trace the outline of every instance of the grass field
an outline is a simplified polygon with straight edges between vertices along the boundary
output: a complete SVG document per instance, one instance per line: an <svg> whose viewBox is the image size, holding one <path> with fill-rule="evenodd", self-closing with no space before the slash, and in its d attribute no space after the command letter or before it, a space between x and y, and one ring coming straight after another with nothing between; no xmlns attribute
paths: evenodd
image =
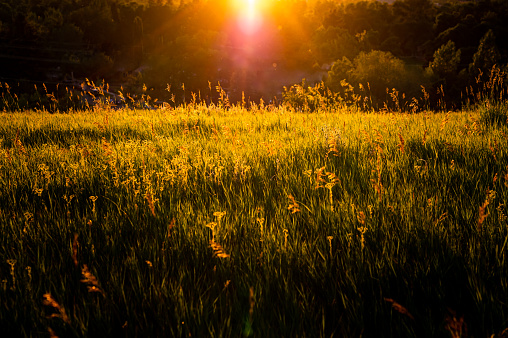
<svg viewBox="0 0 508 338"><path fill-rule="evenodd" d="M422 112L418 114L370 113L342 110L304 114L286 108L224 109L194 105L166 110L99 110L59 114L30 111L0 114L0 319L2 332L10 336L72 336L315 337L465 337L508 336L508 132L505 105L483 105L469 111L445 113Z"/></svg>

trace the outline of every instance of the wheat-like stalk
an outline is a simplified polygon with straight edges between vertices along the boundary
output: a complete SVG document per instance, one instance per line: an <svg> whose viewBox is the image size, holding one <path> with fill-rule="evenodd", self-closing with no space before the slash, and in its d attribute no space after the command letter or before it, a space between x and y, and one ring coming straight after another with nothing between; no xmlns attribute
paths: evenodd
<svg viewBox="0 0 508 338"><path fill-rule="evenodd" d="M398 134L399 142L398 147L401 153L404 153L405 151L405 141L401 134L399 132Z"/></svg>
<svg viewBox="0 0 508 338"><path fill-rule="evenodd" d="M422 139L422 144L425 145L426 143L426 141L428 133L428 129L425 129Z"/></svg>
<svg viewBox="0 0 508 338"><path fill-rule="evenodd" d="M346 236L346 238L348 245L348 249L352 248L351 247L351 244L353 240L353 235L352 233L348 233Z"/></svg>
<svg viewBox="0 0 508 338"><path fill-rule="evenodd" d="M12 279L12 283L11 290L15 290L16 288L15 268L15 265L17 261L14 259L8 259L7 262L9 264L10 268L10 274Z"/></svg>
<svg viewBox="0 0 508 338"><path fill-rule="evenodd" d="M255 303L254 292L254 288L252 287L250 287L249 292L249 306L250 304L249 311L249 320L252 325L253 318L253 314Z"/></svg>
<svg viewBox="0 0 508 338"><path fill-rule="evenodd" d="M445 213L441 214L439 218L435 221L434 226L436 226L442 222L447 218L448 213L447 212L443 212Z"/></svg>
<svg viewBox="0 0 508 338"><path fill-rule="evenodd" d="M5 156L6 162L9 162L7 163L12 164L12 157L10 153L10 150L9 149L5 149Z"/></svg>
<svg viewBox="0 0 508 338"><path fill-rule="evenodd" d="M284 237L284 249L287 249L287 241L289 233L289 232L287 229L283 229Z"/></svg>
<svg viewBox="0 0 508 338"><path fill-rule="evenodd" d="M212 249L215 255L220 258L228 258L231 256L225 252L223 247L218 243L213 240L210 240L210 246Z"/></svg>
<svg viewBox="0 0 508 338"><path fill-rule="evenodd" d="M482 226L486 218L489 214L486 209L495 197L496 192L492 190L487 191L487 196L483 204L479 208L479 215L477 223L477 227L478 231L482 231Z"/></svg>
<svg viewBox="0 0 508 338"><path fill-rule="evenodd" d="M31 285L32 281L32 268L29 266L27 266L26 268L28 280L28 282L27 288L30 292L32 289Z"/></svg>
<svg viewBox="0 0 508 338"><path fill-rule="evenodd" d="M66 313L65 309L59 304L54 299L51 295L50 293L47 293L43 295L43 305L47 306L51 308L56 311L57 311L57 313L53 313L47 318L61 318L65 323L70 324L70 320Z"/></svg>
<svg viewBox="0 0 508 338"><path fill-rule="evenodd" d="M89 271L88 267L85 263L82 268L82 273L83 279L79 280L83 283L87 285L88 292L93 293L91 292L96 292L101 293L103 296L104 294L103 290L100 287L99 283L96 277Z"/></svg>
<svg viewBox="0 0 508 338"><path fill-rule="evenodd" d="M332 212L334 211L333 194L333 187L338 184L340 184L340 180L335 173L325 171L325 167L320 167L316 172L316 184L315 189L324 188L329 191L329 200L331 207Z"/></svg>
<svg viewBox="0 0 508 338"><path fill-rule="evenodd" d="M288 194L289 201L290 199L290 205L286 208L293 214L294 214L301 211L299 207L299 205L296 201L294 197L290 194L289 196Z"/></svg>
<svg viewBox="0 0 508 338"><path fill-rule="evenodd" d="M260 226L260 231L261 235L260 240L263 241L264 235L264 227L265 219L263 218L256 218L256 220Z"/></svg>
<svg viewBox="0 0 508 338"><path fill-rule="evenodd" d="M316 170L316 184L315 189L317 189L322 187L328 182L322 178L325 177L324 170L325 172L325 168L324 166Z"/></svg>
<svg viewBox="0 0 508 338"><path fill-rule="evenodd" d="M493 146L491 140L489 140L489 148L492 154L495 161L497 161L497 157L496 155L498 151L498 145L496 140L494 140L494 142Z"/></svg>
<svg viewBox="0 0 508 338"><path fill-rule="evenodd" d="M26 150L24 146L19 138L19 136L20 132L18 128L14 142L14 144L17 150L19 155L24 155L26 154Z"/></svg>
<svg viewBox="0 0 508 338"><path fill-rule="evenodd" d="M48 327L48 333L50 337L51 338L59 338L51 327Z"/></svg>
<svg viewBox="0 0 508 338"><path fill-rule="evenodd" d="M206 223L206 227L210 228L212 231L212 241L214 241L215 237L215 229L217 225L217 223L215 222L211 222L207 224Z"/></svg>
<svg viewBox="0 0 508 338"><path fill-rule="evenodd" d="M330 257L333 257L332 250L332 244L333 236L327 236L327 239L329 243L329 247Z"/></svg>
<svg viewBox="0 0 508 338"><path fill-rule="evenodd" d="M376 167L372 172L376 175L376 179L371 179L371 182L377 194L380 201L382 200L383 190L383 186L381 181L382 167L382 149L378 144L377 147L377 154Z"/></svg>
<svg viewBox="0 0 508 338"><path fill-rule="evenodd" d="M366 216L365 215L363 211L360 211L357 216L357 218L360 224L364 225L365 223Z"/></svg>
<svg viewBox="0 0 508 338"><path fill-rule="evenodd" d="M445 319L446 324L445 327L450 333L452 338L459 338L466 337L468 336L467 331L467 326L465 322L463 317L457 318L455 311L449 309L450 313Z"/></svg>
<svg viewBox="0 0 508 338"><path fill-rule="evenodd" d="M360 233L361 238L360 239L361 247L363 251L365 244L365 240L364 235L367 231L368 229L364 226L362 226L357 229Z"/></svg>
<svg viewBox="0 0 508 338"><path fill-rule="evenodd" d="M156 199L154 199L150 190L147 190L144 196L147 202L152 215L153 216L155 217L156 216L155 211L155 207L154 202L158 200Z"/></svg>
<svg viewBox="0 0 508 338"><path fill-rule="evenodd" d="M72 256L73 262L76 267L78 266L78 261L77 256L79 243L78 242L78 235L76 232L74 235L72 246Z"/></svg>
<svg viewBox="0 0 508 338"><path fill-rule="evenodd" d="M90 196L89 198L92 202L92 213L95 213L96 209L96 201L98 198L98 196Z"/></svg>
<svg viewBox="0 0 508 338"><path fill-rule="evenodd" d="M226 212L224 211L222 212L214 212L213 214L217 219L218 224L220 225L220 222L222 218L226 215Z"/></svg>
<svg viewBox="0 0 508 338"><path fill-rule="evenodd" d="M450 119L450 112L447 112L445 116L441 122L440 127L440 131L443 131L446 125L449 123Z"/></svg>
<svg viewBox="0 0 508 338"><path fill-rule="evenodd" d="M398 303L394 300L390 298L384 298L384 302L385 301L391 304L393 309L402 314L413 320L414 320L414 317L412 315L405 307Z"/></svg>
<svg viewBox="0 0 508 338"><path fill-rule="evenodd" d="M171 232L174 227L175 227L176 223L176 221L174 217L169 224L168 226L167 235L168 238L171 237Z"/></svg>

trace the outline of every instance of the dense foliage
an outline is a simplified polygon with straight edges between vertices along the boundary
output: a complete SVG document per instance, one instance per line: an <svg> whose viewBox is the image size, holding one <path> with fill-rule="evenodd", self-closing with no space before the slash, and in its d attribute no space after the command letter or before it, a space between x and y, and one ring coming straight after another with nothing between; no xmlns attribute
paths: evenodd
<svg viewBox="0 0 508 338"><path fill-rule="evenodd" d="M334 85L345 79L357 89L360 84L372 87L377 108L381 107L385 98L381 93L392 86L411 97L421 84L432 94L442 85L449 99L459 105L466 86L473 85L480 72L487 73L495 64L502 69L508 60L508 41L502 37L507 36L508 2L501 0L463 1L399 0L389 3L376 1L288 0L266 2L261 9L262 21L258 30L250 32L241 29L243 6L227 0L193 1L166 1L76 0L54 1L5 0L0 6L1 81L14 82L25 80L39 80L51 83L77 78L101 79L134 92L145 84L153 96L169 101L174 93L177 101L191 98L191 91L204 97L210 96L208 80L214 86L220 81L232 100L240 100L242 92L254 99L262 97L267 101L279 94L281 86L300 82L303 77L321 77L332 63L340 60L342 71L332 69L327 81ZM374 72L373 58L379 57L397 68L386 76Z"/></svg>

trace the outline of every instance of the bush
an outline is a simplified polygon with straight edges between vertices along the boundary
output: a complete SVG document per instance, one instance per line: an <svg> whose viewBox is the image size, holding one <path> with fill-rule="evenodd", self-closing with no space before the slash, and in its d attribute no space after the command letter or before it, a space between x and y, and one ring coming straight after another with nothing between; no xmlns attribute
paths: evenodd
<svg viewBox="0 0 508 338"><path fill-rule="evenodd" d="M399 96L406 101L410 98L419 94L420 88L419 84L426 84L423 71L419 65L407 65L400 59L388 52L374 50L367 53L362 52L351 62L345 57L336 61L329 72L326 81L326 85L331 89L335 91L341 91L343 87L341 82L344 80L355 88L359 88L357 94L367 99L371 107L375 109L385 106L394 100L394 95ZM398 102L395 108L399 109L408 102L400 102L400 98L395 98Z"/></svg>
<svg viewBox="0 0 508 338"><path fill-rule="evenodd" d="M361 53L354 59L355 68L351 71L351 75L353 82L366 84L369 83L372 95L378 98L382 98L385 94L387 89L396 88L400 90L403 85L404 80L407 76L407 71L404 62L388 52L378 51L372 51L368 53Z"/></svg>
<svg viewBox="0 0 508 338"><path fill-rule="evenodd" d="M294 84L289 89L285 87L282 94L283 102L286 106L290 107L296 111L303 112L313 112L321 110L332 110L343 105L343 98L338 94L333 92L327 88L325 86L323 82L318 83L313 86L308 86L304 78L301 84Z"/></svg>

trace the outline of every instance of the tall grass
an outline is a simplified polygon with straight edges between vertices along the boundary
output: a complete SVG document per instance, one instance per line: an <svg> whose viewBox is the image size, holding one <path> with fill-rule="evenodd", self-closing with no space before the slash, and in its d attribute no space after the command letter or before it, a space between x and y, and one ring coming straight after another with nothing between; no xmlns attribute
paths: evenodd
<svg viewBox="0 0 508 338"><path fill-rule="evenodd" d="M221 107L192 104L171 109L150 111L134 110L98 110L60 115L29 111L1 115L0 138L0 324L7 335L109 336L113 335L142 336L447 336L466 331L472 336L502 335L508 327L508 271L507 267L508 131L505 123L484 123L482 109L451 113L384 114L349 112L340 108L300 114L288 106L246 109L239 106Z"/></svg>

